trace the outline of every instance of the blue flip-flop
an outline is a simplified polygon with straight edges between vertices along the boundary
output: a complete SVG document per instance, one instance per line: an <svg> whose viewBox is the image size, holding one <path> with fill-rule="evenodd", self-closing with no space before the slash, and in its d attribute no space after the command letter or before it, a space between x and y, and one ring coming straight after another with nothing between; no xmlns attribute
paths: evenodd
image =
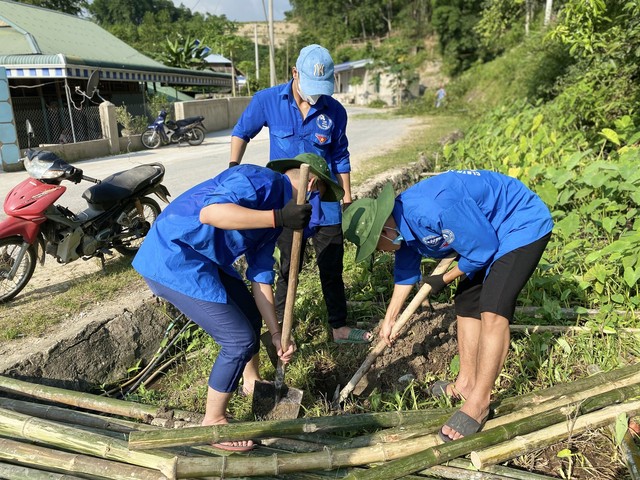
<svg viewBox="0 0 640 480"><path fill-rule="evenodd" d="M334 340L335 343L342 344L366 344L371 343L373 338L371 334L369 339L366 338L366 335L371 332L356 328L352 328L347 338L345 339L340 339Z"/></svg>
<svg viewBox="0 0 640 480"><path fill-rule="evenodd" d="M447 426L459 433L464 437L479 432L487 421L488 415L480 422L477 421L473 418L460 410L457 410L444 425ZM454 440L442 432L442 427L439 432L439 436L443 442L450 442Z"/></svg>

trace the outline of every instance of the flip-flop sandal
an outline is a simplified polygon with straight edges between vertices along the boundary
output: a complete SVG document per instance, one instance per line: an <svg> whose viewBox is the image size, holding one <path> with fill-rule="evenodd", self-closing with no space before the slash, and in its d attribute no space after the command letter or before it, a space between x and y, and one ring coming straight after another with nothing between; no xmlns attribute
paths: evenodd
<svg viewBox="0 0 640 480"><path fill-rule="evenodd" d="M256 445L252 444L247 446L226 445L227 441L222 443L211 443L211 446L218 449L226 451L235 452L248 452L254 449Z"/></svg>
<svg viewBox="0 0 640 480"><path fill-rule="evenodd" d="M455 391L455 386L454 382L450 382L445 380L437 380L428 390L431 396L435 398L449 398L453 400L457 400L462 399L462 396ZM447 393L447 389L452 384L453 394Z"/></svg>
<svg viewBox="0 0 640 480"><path fill-rule="evenodd" d="M476 433L482 429L487 420L488 416L484 418L481 422L476 421L476 420L460 410L457 410L444 425L447 426L459 433L464 437ZM443 442L450 442L454 440L442 432L442 427L439 432L439 436Z"/></svg>
<svg viewBox="0 0 640 480"><path fill-rule="evenodd" d="M340 344L366 344L371 343L373 338L371 334L368 340L365 335L370 334L368 331L356 328L352 328L347 338L334 340L335 343Z"/></svg>

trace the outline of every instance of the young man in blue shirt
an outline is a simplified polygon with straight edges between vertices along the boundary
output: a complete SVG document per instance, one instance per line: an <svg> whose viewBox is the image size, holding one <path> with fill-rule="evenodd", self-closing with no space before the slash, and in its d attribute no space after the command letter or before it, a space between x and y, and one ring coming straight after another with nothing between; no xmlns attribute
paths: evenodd
<svg viewBox="0 0 640 480"><path fill-rule="evenodd" d="M533 273L549 240L553 224L549 210L537 196L518 180L495 172L479 170L449 171L420 182L394 198L393 188L388 183L377 199L359 199L346 211L343 223L345 237L357 246L356 261L363 261L376 250L395 251L394 290L380 330L380 336L390 347L394 339L391 335L392 328L414 284L420 280L421 257L443 258L455 252L458 256L458 264L446 273L425 278L434 295L455 280L460 279L455 295L460 363L460 371L455 383L440 381L435 383L430 392L437 396L448 396L465 399L464 405L441 427L440 436L446 442L480 431L488 415L492 388L504 364L510 341L509 324L513 317L517 296Z"/></svg>
<svg viewBox="0 0 640 480"><path fill-rule="evenodd" d="M348 142L346 135L347 115L343 106L331 96L334 90L333 60L326 48L313 44L302 49L292 71L292 79L287 83L257 92L233 129L231 140L230 168L240 163L248 143L265 125L269 128L271 160L291 157L304 152L314 153L324 158L332 175L344 190L343 208L351 204L350 169ZM371 334L362 330L349 328L346 324L347 311L342 274L344 249L341 225L341 207L339 202L323 202L320 207L322 220L313 237L322 288L334 341L339 342L363 343L371 340ZM283 311L286 297L292 234L291 229L285 229L277 243L281 253L276 292L276 305L280 316Z"/></svg>
<svg viewBox="0 0 640 480"><path fill-rule="evenodd" d="M133 261L133 267L142 275L154 294L164 298L211 335L221 348L210 374L206 407L203 425L223 424L228 422L225 414L229 400L243 377L243 390L249 394L253 392L254 382L260 380L258 356L261 325L264 320L278 355L284 362L288 362L293 354L294 346L283 352L281 348L281 331L275 313L272 285L275 276L273 255L276 241L283 228L301 229L307 225L311 216L311 204L296 205L300 163L310 164L309 196L320 195L337 202L344 192L333 180L323 159L313 154L306 154L268 164L270 168L248 165L226 170L217 176L190 189L171 202L156 219ZM213 444L217 448L234 451L248 451L254 446L251 441L232 441ZM251 294L233 263L244 254L247 264L246 277L252 284Z"/></svg>

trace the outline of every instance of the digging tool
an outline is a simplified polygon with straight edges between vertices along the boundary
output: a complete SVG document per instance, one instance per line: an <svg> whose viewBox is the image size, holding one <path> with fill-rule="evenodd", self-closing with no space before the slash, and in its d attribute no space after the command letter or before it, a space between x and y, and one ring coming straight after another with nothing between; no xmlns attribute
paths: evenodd
<svg viewBox="0 0 640 480"><path fill-rule="evenodd" d="M380 340L368 355L361 366L341 391L334 397L332 405L333 409L339 409L340 405L355 388L359 382L369 370L377 358L384 350L387 346L384 340ZM420 289L394 325L391 334L392 337L400 333L418 308L431 292L431 286L425 283ZM446 272L449 268L455 259L455 255L442 259L433 271L431 275L438 275Z"/></svg>
<svg viewBox="0 0 640 480"><path fill-rule="evenodd" d="M275 380L273 384L266 382L255 382L252 404L253 411L256 417L269 420L297 418L301 404L303 394L302 390L287 387L284 383L286 366L279 358L276 368ZM283 318L281 338L282 351L286 351L291 343L291 333L293 321L293 313L298 280L299 267L302 248L303 230L294 230L293 235L288 284L287 293ZM309 166L303 163L300 167L300 176L296 201L299 206L305 203L309 172Z"/></svg>

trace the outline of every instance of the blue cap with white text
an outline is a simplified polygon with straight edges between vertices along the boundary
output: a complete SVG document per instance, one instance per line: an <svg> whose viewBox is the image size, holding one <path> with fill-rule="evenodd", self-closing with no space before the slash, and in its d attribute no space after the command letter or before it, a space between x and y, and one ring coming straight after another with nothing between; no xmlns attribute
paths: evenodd
<svg viewBox="0 0 640 480"><path fill-rule="evenodd" d="M334 92L334 63L328 50L320 45L314 44L306 46L302 49L296 62L296 66L299 76L300 89L307 95L332 95Z"/></svg>

